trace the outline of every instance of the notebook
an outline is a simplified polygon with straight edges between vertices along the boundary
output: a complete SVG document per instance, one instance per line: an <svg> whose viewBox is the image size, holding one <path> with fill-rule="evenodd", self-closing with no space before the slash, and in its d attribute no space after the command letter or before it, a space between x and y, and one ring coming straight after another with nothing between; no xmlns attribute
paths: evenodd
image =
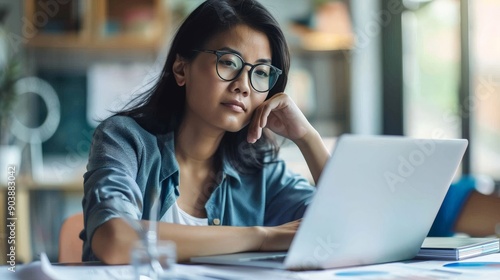
<svg viewBox="0 0 500 280"><path fill-rule="evenodd" d="M416 258L425 259L450 260L460 260L499 252L500 248L500 242L498 238L475 238L453 237L427 237L423 243Z"/></svg>
<svg viewBox="0 0 500 280"><path fill-rule="evenodd" d="M293 270L320 269L372 264L411 259L417 254L431 226L459 165L468 144L467 140L459 139L450 140L416 139L399 136L377 136L343 135L337 141L332 155L325 166L317 185L318 189L306 211L298 230L287 252L254 252L191 258L191 262L267 267Z"/></svg>

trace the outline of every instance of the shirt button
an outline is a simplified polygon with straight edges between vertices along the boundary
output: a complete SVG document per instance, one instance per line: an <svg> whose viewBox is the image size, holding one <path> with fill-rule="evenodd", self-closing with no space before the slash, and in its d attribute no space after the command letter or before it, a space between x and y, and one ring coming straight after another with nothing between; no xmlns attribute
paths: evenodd
<svg viewBox="0 0 500 280"><path fill-rule="evenodd" d="M216 225L220 225L220 219L216 218L214 219L213 220L213 224Z"/></svg>

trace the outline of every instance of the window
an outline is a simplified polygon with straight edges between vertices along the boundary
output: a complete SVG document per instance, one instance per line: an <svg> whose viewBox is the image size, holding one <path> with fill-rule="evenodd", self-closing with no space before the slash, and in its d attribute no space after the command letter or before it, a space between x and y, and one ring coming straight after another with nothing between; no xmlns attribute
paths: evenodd
<svg viewBox="0 0 500 280"><path fill-rule="evenodd" d="M500 182L500 109L500 51L500 31L497 27L500 23L500 2L493 0L481 0L469 1L470 50L469 48L471 81L469 98L461 98L459 93L461 81L460 70L460 55L461 47L460 8L461 0L435 0L422 4L422 2L412 9L411 4L402 15L402 31L404 96L404 134L414 137L449 138L462 138L462 122L469 124L470 142L470 173L475 176L485 175Z"/></svg>
<svg viewBox="0 0 500 280"><path fill-rule="evenodd" d="M415 10L410 9L404 12L402 16L404 87L404 122L405 134L413 137L442 138L461 138L461 124L458 99L460 70L460 2L455 0L435 0Z"/></svg>
<svg viewBox="0 0 500 280"><path fill-rule="evenodd" d="M500 1L496 0L475 0L470 2L471 8L471 54L473 66L472 75L472 89L470 101L471 131L471 169L474 174L487 175L498 181L500 180L500 70L500 31L498 27L500 23Z"/></svg>

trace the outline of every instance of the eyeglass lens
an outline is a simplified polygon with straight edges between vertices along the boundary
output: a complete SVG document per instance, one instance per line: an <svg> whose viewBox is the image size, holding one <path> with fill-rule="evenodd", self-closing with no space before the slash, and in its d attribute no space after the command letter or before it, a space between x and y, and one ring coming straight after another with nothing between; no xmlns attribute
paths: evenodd
<svg viewBox="0 0 500 280"><path fill-rule="evenodd" d="M269 90L273 87L276 82L278 75L276 69L266 64L255 64L250 71L250 83L254 89L260 92L264 92ZM236 78L241 73L244 63L242 59L238 56L234 54L227 53L221 55L218 60L217 66L217 70L218 74L222 79L230 81Z"/></svg>

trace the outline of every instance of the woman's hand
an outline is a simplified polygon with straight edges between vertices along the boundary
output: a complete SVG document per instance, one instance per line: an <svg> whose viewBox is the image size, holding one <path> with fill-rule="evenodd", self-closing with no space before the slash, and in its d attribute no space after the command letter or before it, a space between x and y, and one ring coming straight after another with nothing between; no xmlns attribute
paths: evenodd
<svg viewBox="0 0 500 280"><path fill-rule="evenodd" d="M253 117L249 125L247 140L250 143L254 143L261 137L263 128L266 127L270 129L274 132L293 141L300 149L307 163L313 179L317 183L324 167L329 157L329 153L322 140L320 135L312 126L294 102L285 93L278 93L255 109Z"/></svg>
<svg viewBox="0 0 500 280"><path fill-rule="evenodd" d="M271 98L260 105L255 111L252 119L249 125L249 130L247 140L250 143L254 143L261 137L263 128L266 127L276 133L293 141L299 140L305 137L310 132L315 130L297 106L291 99L289 96L283 93L278 93Z"/></svg>
<svg viewBox="0 0 500 280"><path fill-rule="evenodd" d="M277 251L288 250L289 247L301 222L301 219L278 226L272 227L259 227L262 233L263 239L259 251Z"/></svg>

